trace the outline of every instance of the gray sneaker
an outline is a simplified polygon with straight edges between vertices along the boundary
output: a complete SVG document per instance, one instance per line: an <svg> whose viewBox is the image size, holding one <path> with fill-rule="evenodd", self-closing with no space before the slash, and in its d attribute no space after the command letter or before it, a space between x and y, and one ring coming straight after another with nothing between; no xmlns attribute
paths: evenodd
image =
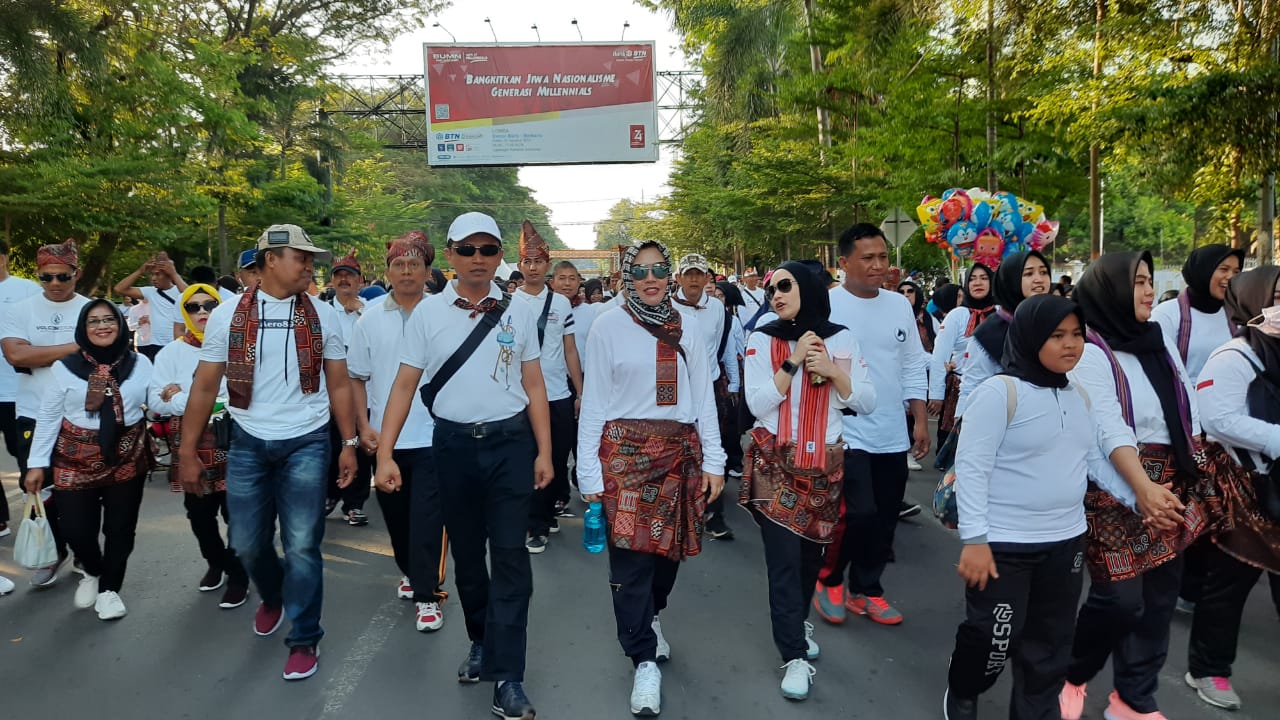
<svg viewBox="0 0 1280 720"><path fill-rule="evenodd" d="M40 588L46 588L52 585L56 582L58 573L61 568L67 561L67 556L60 556L58 560L55 564L36 569L32 574L30 580L32 586Z"/></svg>
<svg viewBox="0 0 1280 720"><path fill-rule="evenodd" d="M1185 676L1186 684L1196 690L1201 700L1213 706L1230 710L1238 710L1241 706L1241 700L1232 687L1229 678L1223 677L1211 677L1195 678L1188 672Z"/></svg>

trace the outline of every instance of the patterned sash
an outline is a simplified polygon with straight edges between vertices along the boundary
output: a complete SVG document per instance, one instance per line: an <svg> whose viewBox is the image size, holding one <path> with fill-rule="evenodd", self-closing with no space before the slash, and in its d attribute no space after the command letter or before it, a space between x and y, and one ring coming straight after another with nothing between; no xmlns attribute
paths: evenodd
<svg viewBox="0 0 1280 720"><path fill-rule="evenodd" d="M226 488L225 481L228 451L217 448L216 438L210 426L206 426L205 430L200 434L196 451L202 467L201 477L205 488L205 494L225 492ZM171 462L168 474L171 486L176 487L176 491L182 492L181 484L176 484L180 474L180 459L177 450L181 447L183 439L182 417L173 417L170 423L169 442L172 447Z"/></svg>
<svg viewBox="0 0 1280 720"><path fill-rule="evenodd" d="M1133 402L1132 392L1126 376L1113 351L1102 337L1093 328L1086 331L1086 340L1100 348L1106 357L1111 368L1118 400L1121 406L1123 418L1130 427L1135 429ZM1172 360L1166 357L1171 369L1176 402L1178 403L1182 429L1188 440L1188 447L1195 448L1197 444L1194 439L1190 422L1190 403L1185 386Z"/></svg>
<svg viewBox="0 0 1280 720"><path fill-rule="evenodd" d="M245 410L251 405L260 325L259 310L257 299L260 285L255 285L253 289L242 296L232 317L228 341L228 359L226 373L230 406ZM316 309L307 293L300 293L295 299L291 321L295 337L301 390L305 395L319 391L323 354L323 331Z"/></svg>
<svg viewBox="0 0 1280 720"><path fill-rule="evenodd" d="M707 499L702 492L702 450L694 425L664 420L613 420L605 424L599 454L604 473L604 505L609 525L610 542L614 547L658 555L676 561L699 555Z"/></svg>
<svg viewBox="0 0 1280 720"><path fill-rule="evenodd" d="M794 446L795 467L806 469L824 468L826 463L826 447L825 440L830 402L831 383L827 381L815 386L806 372L802 377L798 426ZM791 445L793 419L791 406L792 388L789 384L784 402L780 405L777 425L778 435L784 446ZM787 341L774 337L771 341L771 356L772 366L775 376L791 353L791 347Z"/></svg>
<svg viewBox="0 0 1280 720"><path fill-rule="evenodd" d="M1241 562L1275 573L1280 573L1280 526L1262 513L1254 487L1253 474L1233 460L1226 450L1218 443L1207 443L1205 447L1207 461L1205 471L1216 487L1221 498L1221 520L1214 524L1213 541L1223 551Z"/></svg>
<svg viewBox="0 0 1280 720"><path fill-rule="evenodd" d="M678 404L678 368L677 353L682 357L686 354L679 343L682 336L681 317L680 312L673 312L669 321L659 325L643 322L629 306L624 305L625 310L634 322L644 329L656 339L656 405L661 406L674 406Z"/></svg>
<svg viewBox="0 0 1280 720"><path fill-rule="evenodd" d="M809 540L823 544L832 542L834 530L839 519L841 490L843 483L843 444L824 446L824 461L821 467L809 469L797 468L795 461L795 446L790 444L777 445L777 437L760 426L752 430L738 503L745 508L756 511L766 519Z"/></svg>
<svg viewBox="0 0 1280 720"><path fill-rule="evenodd" d="M61 490L93 489L123 484L146 475L154 466L153 454L145 428L145 422L139 422L124 429L117 445L117 461L109 464L104 457L100 446L98 432L75 425L63 418L51 460L54 486Z"/></svg>
<svg viewBox="0 0 1280 720"><path fill-rule="evenodd" d="M1176 341L1177 350L1184 364L1187 362L1192 327L1190 297L1186 288L1178 296L1177 300L1179 311L1179 323ZM1238 328L1228 314L1227 321L1230 334L1233 338Z"/></svg>

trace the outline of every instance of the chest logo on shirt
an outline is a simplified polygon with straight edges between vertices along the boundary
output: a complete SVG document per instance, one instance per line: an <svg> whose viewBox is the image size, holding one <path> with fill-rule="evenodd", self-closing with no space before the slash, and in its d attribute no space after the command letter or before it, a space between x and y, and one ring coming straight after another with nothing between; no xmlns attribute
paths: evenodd
<svg viewBox="0 0 1280 720"><path fill-rule="evenodd" d="M554 311L550 311L547 316L547 320L548 324L554 324L559 323L560 319L558 313Z"/></svg>
<svg viewBox="0 0 1280 720"><path fill-rule="evenodd" d="M510 369L514 359L515 335L510 315L499 324L496 339L499 348L492 377L495 382L503 383L506 388L510 389ZM503 377L499 378L500 369Z"/></svg>
<svg viewBox="0 0 1280 720"><path fill-rule="evenodd" d="M897 328L895 334L896 340L900 343L906 342L907 337L907 333L905 329L901 328Z"/></svg>

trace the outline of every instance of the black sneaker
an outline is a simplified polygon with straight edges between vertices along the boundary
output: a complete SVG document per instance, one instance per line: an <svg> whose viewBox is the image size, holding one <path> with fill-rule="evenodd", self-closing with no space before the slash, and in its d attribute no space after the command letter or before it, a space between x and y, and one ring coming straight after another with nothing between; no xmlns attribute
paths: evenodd
<svg viewBox="0 0 1280 720"><path fill-rule="evenodd" d="M364 526L368 524L368 518L362 509L352 509L347 512L348 524L351 526Z"/></svg>
<svg viewBox="0 0 1280 720"><path fill-rule="evenodd" d="M708 518L706 522L706 528L707 532L712 538L720 540L734 540L734 532L727 526L722 513L713 513Z"/></svg>
<svg viewBox="0 0 1280 720"><path fill-rule="evenodd" d="M555 516L563 518L568 517L575 517L575 515L569 508L569 500L557 500L555 504Z"/></svg>
<svg viewBox="0 0 1280 720"><path fill-rule="evenodd" d="M558 518L554 517L550 520L549 529L550 534L558 534L561 530Z"/></svg>
<svg viewBox="0 0 1280 720"><path fill-rule="evenodd" d="M508 681L495 684L492 710L493 714L506 720L534 720L536 711L524 692L520 681Z"/></svg>
<svg viewBox="0 0 1280 720"><path fill-rule="evenodd" d="M479 683L483 658L483 646L479 643L472 643L469 653L466 659L458 668L458 682L463 683Z"/></svg>
<svg viewBox="0 0 1280 720"><path fill-rule="evenodd" d="M944 720L977 720L976 699L968 698L959 698L951 695L949 688L944 694Z"/></svg>
<svg viewBox="0 0 1280 720"><path fill-rule="evenodd" d="M529 537L526 543L526 549L531 554L540 554L546 551L548 543L548 537L541 535L535 535Z"/></svg>
<svg viewBox="0 0 1280 720"><path fill-rule="evenodd" d="M920 514L921 510L921 506L919 504L909 503L904 501L901 502L898 516L900 520L916 516Z"/></svg>

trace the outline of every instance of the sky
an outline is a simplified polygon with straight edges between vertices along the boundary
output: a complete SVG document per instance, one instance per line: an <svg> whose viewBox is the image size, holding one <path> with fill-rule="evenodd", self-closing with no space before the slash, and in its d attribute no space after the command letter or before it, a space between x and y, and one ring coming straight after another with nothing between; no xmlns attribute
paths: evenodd
<svg viewBox="0 0 1280 720"><path fill-rule="evenodd" d="M622 38L624 21L631 24L624 34L627 41L654 41L657 71L686 69L689 65L679 50L679 35L671 30L669 19L626 0L562 1L551 3L532 3L527 0L462 0L434 17L424 19L425 27L397 38L389 49L354 57L335 68L339 74L394 74L423 73L422 45L426 42L452 42L449 32L460 42L492 43L495 33L499 42L536 42L534 23L543 42L579 42L578 29L585 41L616 41ZM658 164L522 167L519 172L520 182L533 190L536 199L551 210L551 222L567 245L577 248L593 248L595 240L593 224L606 217L608 209L620 199L649 200L667 191L666 182L671 170L670 150L663 146ZM578 19L577 29L570 21ZM443 28L431 27L437 21Z"/></svg>

